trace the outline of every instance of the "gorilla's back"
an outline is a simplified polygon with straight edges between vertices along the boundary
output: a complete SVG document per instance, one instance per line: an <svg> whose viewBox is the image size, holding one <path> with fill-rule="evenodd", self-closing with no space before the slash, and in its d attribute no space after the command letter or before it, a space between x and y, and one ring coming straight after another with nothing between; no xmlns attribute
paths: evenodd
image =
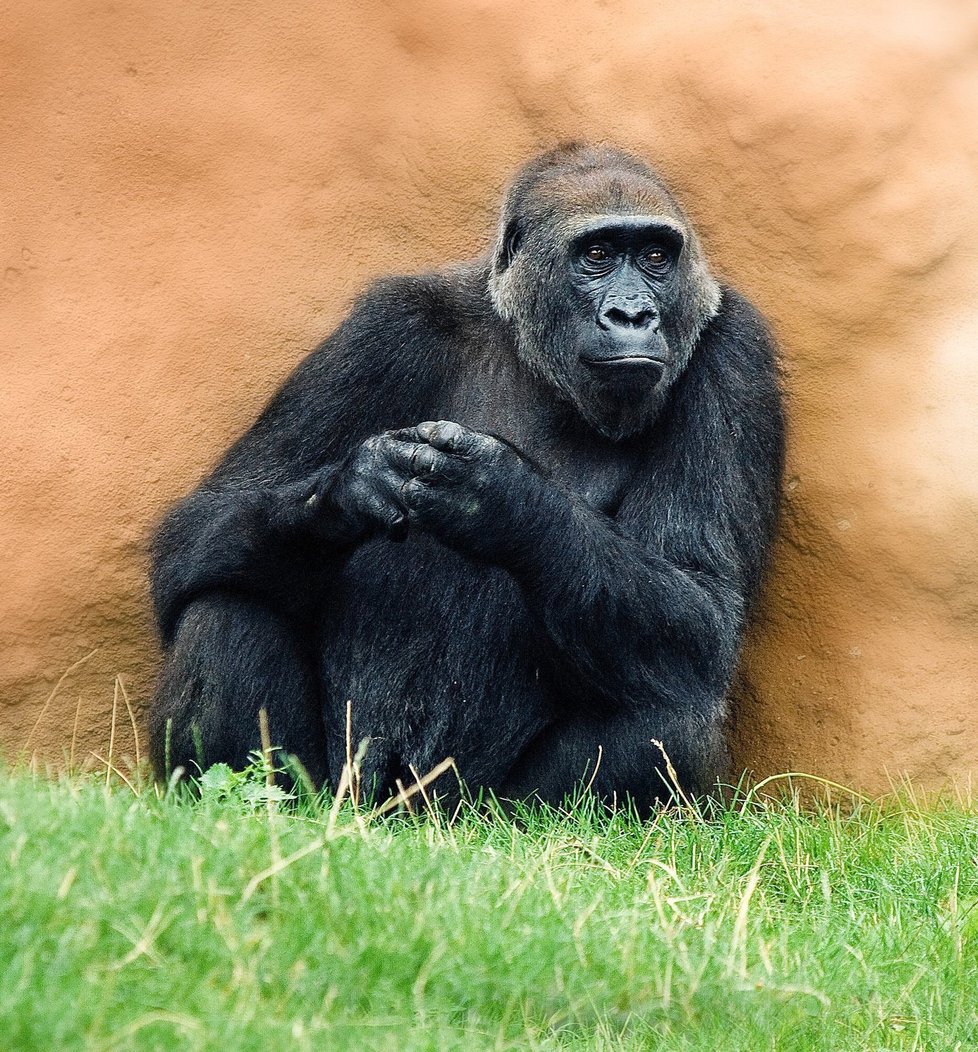
<svg viewBox="0 0 978 1052"><path fill-rule="evenodd" d="M412 781L411 765L422 775L451 755L469 786L498 787L507 773L509 760L549 721L554 691L544 647L512 577L501 569L471 561L421 534L400 543L378 538L355 550L331 585L325 604L319 639L330 769L338 773L346 757L346 711L351 708L351 745L354 752L363 738L371 739L362 766L365 784L374 783L380 793L394 789L394 778Z"/></svg>

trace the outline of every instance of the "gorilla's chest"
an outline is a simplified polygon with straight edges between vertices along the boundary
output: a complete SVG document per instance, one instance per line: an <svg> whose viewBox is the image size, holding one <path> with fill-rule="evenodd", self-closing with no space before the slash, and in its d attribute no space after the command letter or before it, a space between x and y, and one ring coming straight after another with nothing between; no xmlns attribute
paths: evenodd
<svg viewBox="0 0 978 1052"><path fill-rule="evenodd" d="M456 384L435 415L435 419L451 419L470 428L504 439L529 458L541 473L564 489L580 496L596 510L611 515L615 513L643 458L640 443L611 441L598 434L568 409L541 395L539 388L520 379L505 368L483 368L469 375L464 384Z"/></svg>

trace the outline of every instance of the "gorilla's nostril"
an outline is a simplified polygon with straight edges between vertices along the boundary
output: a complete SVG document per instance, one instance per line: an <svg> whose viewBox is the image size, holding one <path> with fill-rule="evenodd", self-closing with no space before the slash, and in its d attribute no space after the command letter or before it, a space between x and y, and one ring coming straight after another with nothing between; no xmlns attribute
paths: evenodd
<svg viewBox="0 0 978 1052"><path fill-rule="evenodd" d="M644 329L650 327L655 319L655 314L651 310L643 309L628 310L617 307L612 307L604 312L604 318L608 324L624 328Z"/></svg>

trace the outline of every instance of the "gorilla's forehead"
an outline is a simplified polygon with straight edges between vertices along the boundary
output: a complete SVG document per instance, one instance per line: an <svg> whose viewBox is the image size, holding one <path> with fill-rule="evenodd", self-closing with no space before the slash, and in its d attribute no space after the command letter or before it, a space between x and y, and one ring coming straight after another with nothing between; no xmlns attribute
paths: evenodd
<svg viewBox="0 0 978 1052"><path fill-rule="evenodd" d="M635 224L637 229L640 224L643 231L646 227L667 228L676 232L682 239L686 233L685 225L669 214L642 211L637 213L630 211L612 212L575 213L560 224L561 232L571 239L582 233L606 226L610 227L618 224L627 229L627 225L623 221L630 220L641 221Z"/></svg>
<svg viewBox="0 0 978 1052"><path fill-rule="evenodd" d="M618 171L599 171L556 174L541 182L534 193L535 203L545 216L562 215L568 224L578 225L583 217L634 215L662 219L676 225L680 231L686 227L685 219L677 203L665 186L654 179Z"/></svg>

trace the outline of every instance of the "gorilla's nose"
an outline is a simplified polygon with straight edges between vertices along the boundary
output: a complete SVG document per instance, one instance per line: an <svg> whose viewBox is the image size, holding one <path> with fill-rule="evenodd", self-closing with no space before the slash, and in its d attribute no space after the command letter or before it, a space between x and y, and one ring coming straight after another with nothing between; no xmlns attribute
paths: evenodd
<svg viewBox="0 0 978 1052"><path fill-rule="evenodd" d="M613 305L607 306L600 312L599 321L603 328L612 330L617 329L631 331L657 331L659 324L659 317L658 312L646 304L636 303L630 303L619 301Z"/></svg>

